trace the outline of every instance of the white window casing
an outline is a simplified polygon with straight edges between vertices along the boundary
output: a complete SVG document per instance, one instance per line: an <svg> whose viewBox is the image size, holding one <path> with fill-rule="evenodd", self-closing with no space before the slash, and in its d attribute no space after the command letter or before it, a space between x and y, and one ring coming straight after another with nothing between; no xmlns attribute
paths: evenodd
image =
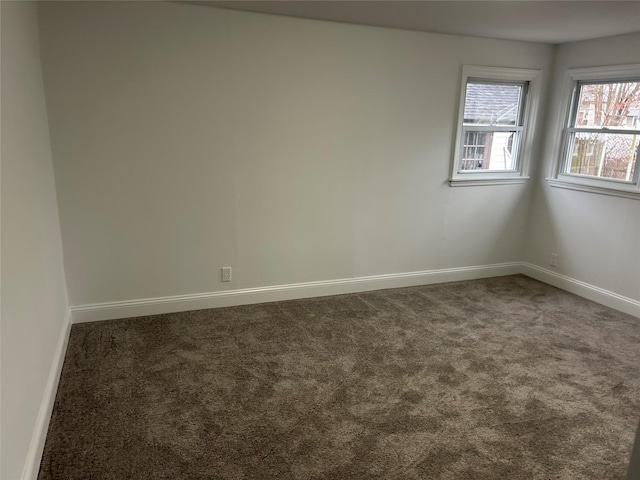
<svg viewBox="0 0 640 480"><path fill-rule="evenodd" d="M449 180L450 186L489 185L523 183L529 179L528 175L537 113L540 99L541 77L541 70L464 65L462 71L462 75L457 126L453 159L451 163L451 174ZM491 121L487 124L480 124L465 123L465 108L468 92L468 85L477 85L484 84L490 87L502 85L521 87L516 124L503 124ZM503 167L496 169L478 164L477 168L469 168L469 148L468 141L470 133L487 133L493 138L492 161L495 152L502 146L504 161ZM476 156L480 147L491 148L491 142L489 147L477 145L473 151ZM513 162L508 169L507 165L507 157ZM488 99L483 101L490 103L494 100ZM507 150L506 144L510 145L511 151Z"/></svg>
<svg viewBox="0 0 640 480"><path fill-rule="evenodd" d="M553 146L553 160L549 174L546 180L550 186L640 200L640 165L637 156L635 160L635 171L623 179L608 178L598 175L583 174L570 172L570 163L577 136L593 134L627 136L632 139L631 155L628 166L632 168L633 150L640 142L640 128L637 124L633 127L618 128L614 127L586 127L579 125L585 121L589 113L580 111L579 98L581 86L589 86L595 84L611 84L640 81L640 64L627 65L568 69L563 80L561 94L562 108L558 115ZM592 145L586 154L597 154Z"/></svg>

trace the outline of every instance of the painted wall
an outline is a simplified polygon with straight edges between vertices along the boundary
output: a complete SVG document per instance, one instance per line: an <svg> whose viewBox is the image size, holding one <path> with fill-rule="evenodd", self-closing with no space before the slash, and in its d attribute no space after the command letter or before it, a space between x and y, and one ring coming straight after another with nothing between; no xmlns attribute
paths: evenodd
<svg viewBox="0 0 640 480"><path fill-rule="evenodd" d="M1 479L12 480L21 478L22 473L60 335L65 331L64 322L67 306L61 242L43 84L39 53L36 4L32 2L15 2L1 1L1 119L2 131L1 156L2 160L1 195L1 275L2 279L1 300L1 445L2 451L0 473Z"/></svg>
<svg viewBox="0 0 640 480"><path fill-rule="evenodd" d="M546 45L429 34L221 10L203 6L152 2L124 3L71 2L61 5L47 2L40 6L43 64L51 128L70 303L74 305L379 274L516 261L521 259L529 192L527 185L451 188L447 183L455 125L462 64L549 69L553 47ZM233 266L233 283L219 283L221 266Z"/></svg>
<svg viewBox="0 0 640 480"><path fill-rule="evenodd" d="M562 128L558 123L561 109L566 108L560 96L560 86L567 68L613 65L640 63L640 33L603 39L565 44L558 46L550 104L546 125L543 161L539 169L534 190L525 247L525 259L530 263L553 270L548 264L552 251L559 254L559 266L555 270L559 273L633 299L640 301L640 202L636 200L549 187L544 180L552 171L554 134Z"/></svg>

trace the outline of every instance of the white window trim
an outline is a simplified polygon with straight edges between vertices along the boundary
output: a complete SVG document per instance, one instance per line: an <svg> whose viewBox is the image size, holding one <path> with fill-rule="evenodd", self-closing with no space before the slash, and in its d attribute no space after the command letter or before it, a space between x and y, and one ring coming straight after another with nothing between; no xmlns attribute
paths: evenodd
<svg viewBox="0 0 640 480"><path fill-rule="evenodd" d="M587 192L640 200L640 181L629 183L603 178L598 178L563 173L565 158L566 132L569 124L573 102L573 98L578 81L600 80L623 81L640 77L640 64L625 65L568 69L564 77L561 92L561 99L562 105L556 123L553 154L553 160L550 173L546 180L549 186ZM639 164L636 168L640 168Z"/></svg>
<svg viewBox="0 0 640 480"><path fill-rule="evenodd" d="M465 186L511 184L524 183L529 180L528 174L530 165L534 131L539 104L541 85L541 70L464 65L462 71L462 78L459 97L459 106L454 151L449 182L451 186ZM462 171L459 170L464 114L466 86L469 78L477 78L500 81L529 82L523 117L523 127L518 154L518 170L505 172Z"/></svg>

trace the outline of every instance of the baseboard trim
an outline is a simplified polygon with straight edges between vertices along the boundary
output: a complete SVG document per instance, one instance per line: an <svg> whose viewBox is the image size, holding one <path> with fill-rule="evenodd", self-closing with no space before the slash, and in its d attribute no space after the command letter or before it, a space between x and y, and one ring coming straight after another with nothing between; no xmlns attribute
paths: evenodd
<svg viewBox="0 0 640 480"><path fill-rule="evenodd" d="M113 302L70 307L72 312L72 323L78 323L143 316L184 311L240 305L351 293L388 288L394 288L510 275L520 273L521 269L521 262L506 263L380 275L253 288L194 294L143 299L119 302Z"/></svg>
<svg viewBox="0 0 640 480"><path fill-rule="evenodd" d="M609 307L640 318L640 302L579 280L558 273L524 261L521 265L521 273L535 279L596 302Z"/></svg>
<svg viewBox="0 0 640 480"><path fill-rule="evenodd" d="M69 307L66 312L62 330L60 334L54 355L45 389L36 421L21 478L23 480L35 480L38 474L47 434L61 374L70 334L72 319L72 312Z"/></svg>
<svg viewBox="0 0 640 480"><path fill-rule="evenodd" d="M526 262L510 262L497 264L400 273L281 285L192 294L83 305L70 307L71 323L79 323L171 313L183 311L213 308L341 294L354 293L372 290L432 284L518 274L522 274L604 305L640 318L640 302L587 283Z"/></svg>

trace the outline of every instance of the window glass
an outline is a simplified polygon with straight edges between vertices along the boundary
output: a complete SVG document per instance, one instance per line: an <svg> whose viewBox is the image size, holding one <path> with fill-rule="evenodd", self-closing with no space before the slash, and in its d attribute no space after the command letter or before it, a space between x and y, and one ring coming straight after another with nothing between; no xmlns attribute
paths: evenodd
<svg viewBox="0 0 640 480"><path fill-rule="evenodd" d="M596 127L637 128L638 116L640 105L640 82L615 82L613 83L582 83L580 87L576 127Z"/></svg>
<svg viewBox="0 0 640 480"><path fill-rule="evenodd" d="M634 176L638 153L638 135L576 132L573 144L573 149L570 161L568 165L568 173L579 175L584 175L626 181L631 181Z"/></svg>
<svg viewBox="0 0 640 480"><path fill-rule="evenodd" d="M461 166L461 170L489 170L508 171L515 170L513 151L514 139L517 133L509 131L491 132L486 132L482 133L478 132L465 131L465 141Z"/></svg>
<svg viewBox="0 0 640 480"><path fill-rule="evenodd" d="M462 127L464 135L459 170L464 173L498 171L496 172L516 171L518 167L514 147L518 145L518 138L522 132L522 113L524 96L528 82L514 82L468 79L466 84Z"/></svg>
<svg viewBox="0 0 640 480"><path fill-rule="evenodd" d="M464 124L487 125L502 125L506 126L518 124L523 86L511 84L497 84L475 81L468 81L466 90L464 114Z"/></svg>
<svg viewBox="0 0 640 480"><path fill-rule="evenodd" d="M572 110L570 124L567 130L567 146L564 170L565 174L593 177L626 182L634 182L640 139L640 81L617 82L578 82L576 98Z"/></svg>

